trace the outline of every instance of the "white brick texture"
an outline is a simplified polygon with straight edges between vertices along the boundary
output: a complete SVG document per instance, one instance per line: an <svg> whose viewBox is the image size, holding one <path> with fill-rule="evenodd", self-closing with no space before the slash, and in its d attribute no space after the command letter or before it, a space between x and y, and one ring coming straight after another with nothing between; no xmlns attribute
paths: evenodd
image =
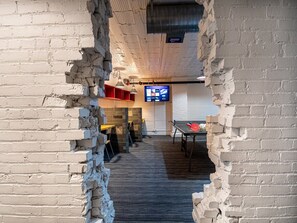
<svg viewBox="0 0 297 223"><path fill-rule="evenodd" d="M199 24L198 53L199 60L203 60L206 78L206 86L211 88L213 95L213 102L221 108L218 117L207 117L207 143L209 156L216 166L216 172L211 175L211 183L204 187L204 192L193 193L193 219L198 223L208 222L217 223L293 223L297 222L297 192L296 188L297 172L297 147L296 114L297 99L296 95L297 85L296 55L297 51L296 37L297 23L297 5L295 0L196 0L206 8L203 17Z"/></svg>
<svg viewBox="0 0 297 223"><path fill-rule="evenodd" d="M108 20L111 15L111 8L108 0L26 0L18 1L0 0L0 7L0 191L0 223L7 223L15 222L24 223L51 222L70 223L113 222L114 214L113 204L107 191L107 187L110 171L104 167L103 154L103 148L98 139L100 120L104 120L104 113L98 105L98 96L94 94L93 88L99 92L103 92L104 76L110 74L110 69L104 70L104 63L111 65L109 47L109 33ZM284 83L287 89L292 86ZM95 61L96 57L102 60Z"/></svg>

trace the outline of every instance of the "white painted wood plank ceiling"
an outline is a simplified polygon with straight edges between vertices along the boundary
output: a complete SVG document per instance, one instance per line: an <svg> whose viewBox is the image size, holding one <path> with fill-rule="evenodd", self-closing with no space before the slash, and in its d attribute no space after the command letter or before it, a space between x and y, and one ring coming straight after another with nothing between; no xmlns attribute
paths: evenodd
<svg viewBox="0 0 297 223"><path fill-rule="evenodd" d="M127 76L136 74L141 78L163 79L164 78L194 79L202 73L202 63L197 60L197 33L186 33L183 43L176 43L172 44L166 43L166 34L146 34L146 7L150 0L111 0L111 3L113 11L113 18L110 19L110 30L111 50L113 57L113 67L124 67L127 69L122 73ZM161 0L166 2L174 0Z"/></svg>

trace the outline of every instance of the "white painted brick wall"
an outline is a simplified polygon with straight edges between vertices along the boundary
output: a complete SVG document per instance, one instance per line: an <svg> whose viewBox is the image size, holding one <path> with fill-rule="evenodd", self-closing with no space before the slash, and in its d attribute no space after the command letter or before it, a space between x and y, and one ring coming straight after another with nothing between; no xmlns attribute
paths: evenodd
<svg viewBox="0 0 297 223"><path fill-rule="evenodd" d="M213 91L214 103L220 107L220 113L217 120L210 117L207 122L209 156L216 166L216 173L211 176L212 183L199 194L199 199L194 200L193 218L196 222L231 223L253 223L284 222L293 223L297 222L297 195L296 184L297 158L296 103L297 75L296 62L297 46L296 42L297 6L294 0L237 1L225 0L213 0L207 1L201 0L205 8L205 15L200 24L198 54L204 62L207 83ZM219 210L218 215L208 215L215 209ZM220 71L212 68L217 67L220 60ZM214 201L218 202L218 206L212 207ZM222 83L217 82L218 75ZM220 125L221 131L216 130Z"/></svg>
<svg viewBox="0 0 297 223"><path fill-rule="evenodd" d="M104 59L105 52L109 53L109 41L105 36L108 31L107 21L110 14L110 6L108 1L89 0L72 0L61 1L27 0L17 1L1 0L0 5L0 159L0 223L16 222L23 223L52 222L75 223L103 222L108 223L113 222L114 212L112 203L107 192L107 186L109 171L104 168L102 145L96 143L99 135L98 128L98 119L103 120L96 114L105 115L99 109L97 99L90 97L90 89L95 88L102 91L99 81L102 77L93 75L88 78L96 80L88 83L80 70L94 62L87 59L86 54L99 55ZM104 16L99 21L91 20L96 8L105 9ZM99 202L96 206L92 207L92 199L101 199L110 204L108 205ZM95 38L93 33L99 29L105 32ZM94 143L86 146L81 142L92 139ZM103 60L94 66L103 68ZM92 213L93 207L98 209L97 216ZM95 46L101 49L99 53L94 50Z"/></svg>

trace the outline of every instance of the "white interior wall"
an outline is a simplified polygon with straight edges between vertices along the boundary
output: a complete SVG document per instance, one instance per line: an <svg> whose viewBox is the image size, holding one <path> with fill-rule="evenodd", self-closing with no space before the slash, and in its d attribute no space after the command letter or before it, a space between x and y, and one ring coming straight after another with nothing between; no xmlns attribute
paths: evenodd
<svg viewBox="0 0 297 223"><path fill-rule="evenodd" d="M207 115L214 115L218 113L218 107L213 104L212 99L211 91L202 84L185 84L181 85L173 85L172 90L172 102L173 100L172 107L173 107L172 112L172 120L205 120Z"/></svg>
<svg viewBox="0 0 297 223"><path fill-rule="evenodd" d="M188 100L187 89L187 85L173 85L172 88L172 104L173 108L172 112L173 116L173 120L188 120L188 116L187 112L188 108Z"/></svg>
<svg viewBox="0 0 297 223"><path fill-rule="evenodd" d="M172 89L173 113L173 120L205 120L207 115L214 115L218 113L218 107L213 104L211 96L211 91L202 84L187 84L183 85L173 85Z"/></svg>
<svg viewBox="0 0 297 223"><path fill-rule="evenodd" d="M187 87L187 116L188 120L205 120L207 115L216 115L219 111L218 107L213 104L212 99L211 90L205 87L204 84L188 84Z"/></svg>
<svg viewBox="0 0 297 223"><path fill-rule="evenodd" d="M172 108L171 101L167 102L145 102L144 99L144 86L142 85L137 85L136 88L138 92L138 93L135 98L135 102L132 107L142 107L142 113L143 117L145 120L145 124L144 128L145 130L144 134L153 135L168 135L170 132L170 124L168 127L168 123L170 120L171 116L167 114L171 114Z"/></svg>

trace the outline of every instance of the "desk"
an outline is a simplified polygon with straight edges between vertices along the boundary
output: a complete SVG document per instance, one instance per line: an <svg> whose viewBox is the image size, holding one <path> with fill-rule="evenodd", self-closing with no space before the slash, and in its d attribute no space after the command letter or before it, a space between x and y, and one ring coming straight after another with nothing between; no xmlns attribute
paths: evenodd
<svg viewBox="0 0 297 223"><path fill-rule="evenodd" d="M104 131L115 127L115 125L101 125L101 131Z"/></svg>
<svg viewBox="0 0 297 223"><path fill-rule="evenodd" d="M186 121L174 121L173 126L182 133L181 146L181 148L185 150L185 154L187 157L187 137L189 136L193 137L193 146L191 149L189 159L189 171L191 171L191 161L193 150L194 147L195 149L195 141L197 136L206 136L207 133L205 129L201 129L198 131L194 131L188 126L187 125L188 122ZM206 122L200 121L196 121L198 122L191 122L193 123L197 123L201 124ZM184 138L185 136L185 140Z"/></svg>

